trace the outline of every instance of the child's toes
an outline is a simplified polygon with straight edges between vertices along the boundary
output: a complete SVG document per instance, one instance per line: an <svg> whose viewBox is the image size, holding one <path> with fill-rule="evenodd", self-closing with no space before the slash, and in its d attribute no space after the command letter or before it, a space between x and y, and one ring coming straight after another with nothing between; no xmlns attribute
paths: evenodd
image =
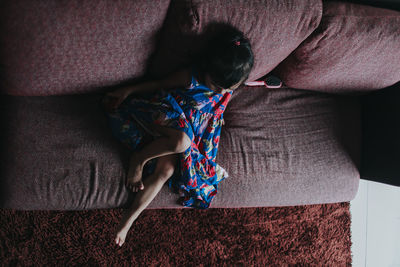
<svg viewBox="0 0 400 267"><path fill-rule="evenodd" d="M116 244L120 246L120 247L124 244L125 240L126 237L129 229L123 228L121 228L121 230L120 228L116 234L116 236L115 240Z"/></svg>
<svg viewBox="0 0 400 267"><path fill-rule="evenodd" d="M138 192L144 190L144 185L142 181L140 181L136 183L135 186L135 192Z"/></svg>
<svg viewBox="0 0 400 267"><path fill-rule="evenodd" d="M132 191L135 192L139 192L140 190L144 190L144 185L142 181L138 181L140 182L131 183L133 182L129 183L128 183L127 187Z"/></svg>
<svg viewBox="0 0 400 267"><path fill-rule="evenodd" d="M121 239L123 238L117 237L115 241L117 245L121 247L123 245L124 241Z"/></svg>
<svg viewBox="0 0 400 267"><path fill-rule="evenodd" d="M137 187L138 185L139 190L144 190L144 185L142 181L139 181Z"/></svg>

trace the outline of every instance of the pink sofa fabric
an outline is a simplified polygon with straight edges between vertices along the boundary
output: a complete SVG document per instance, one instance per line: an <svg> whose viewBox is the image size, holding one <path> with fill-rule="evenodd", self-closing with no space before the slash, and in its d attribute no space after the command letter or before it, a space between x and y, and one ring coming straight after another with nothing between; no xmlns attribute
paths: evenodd
<svg viewBox="0 0 400 267"><path fill-rule="evenodd" d="M355 196L358 186L359 177L357 166L359 159L360 122L359 105L357 98L347 98L285 88L274 90L258 87L238 89L226 111L217 161L227 170L230 176L220 184L219 191L210 207L245 207L280 206L350 201ZM6 96L1 99L0 112L5 131L1 131L2 148L0 176L0 208L28 209L72 210L121 207L130 202L134 194L128 192L124 185L129 152L113 138L99 103L100 95L78 95L72 96L22 97ZM178 197L165 185L161 192L148 208L183 208L175 202Z"/></svg>
<svg viewBox="0 0 400 267"><path fill-rule="evenodd" d="M254 0L250 1L244 0L192 0L194 1L184 0L181 1L172 1L163 30L160 46L150 69L155 75L162 76L193 60L193 56L202 48L207 40L207 33L212 32L209 27L216 24L228 24L240 29L251 42L255 58L255 64L248 80L255 80L267 74L291 53L304 40L312 33L319 24L322 14L322 0L294 0L276 1Z"/></svg>
<svg viewBox="0 0 400 267"><path fill-rule="evenodd" d="M234 95L226 111L217 160L231 175L221 183L211 207L239 208L246 207L283 206L351 201L358 190L361 133L359 97L344 96L322 93L372 89L362 84L368 73L381 86L400 80L393 63L398 60L399 12L334 2L324 2L324 16L320 25L323 10L321 0L253 0L161 0L151 1L139 0L97 1L0 0L0 60L1 92L7 94L0 97L0 117L2 128L0 132L0 207L19 209L75 210L122 207L130 203L134 196L124 187L129 153L112 135L100 104L101 92L146 74L162 76L190 62L207 40L207 34L225 24L236 26L246 34L252 43L255 56L255 67L248 80L259 79L279 65L280 77L291 86L273 90L262 87L241 87ZM148 208L183 208L175 202L179 197L166 186ZM382 65L380 60L386 60L388 66ZM353 53L349 56L342 47ZM347 82L356 87L349 89Z"/></svg>
<svg viewBox="0 0 400 267"><path fill-rule="evenodd" d="M2 71L2 92L14 95L56 95L97 91L101 87L115 85L127 80L143 75L146 71L148 59L153 52L156 42L156 35L162 26L171 0L148 0L88 1L68 0L60 1L38 0L3 0L0 5L0 41L1 45L0 56Z"/></svg>
<svg viewBox="0 0 400 267"><path fill-rule="evenodd" d="M335 2L324 2L324 9L321 23L317 30L298 48L274 71L284 82L288 87L336 93L363 92L382 88L393 85L400 80L400 12L355 4Z"/></svg>

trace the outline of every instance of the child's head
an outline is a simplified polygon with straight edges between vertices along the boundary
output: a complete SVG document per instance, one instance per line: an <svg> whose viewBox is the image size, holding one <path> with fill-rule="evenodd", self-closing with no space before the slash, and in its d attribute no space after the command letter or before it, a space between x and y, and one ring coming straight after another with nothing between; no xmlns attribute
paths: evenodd
<svg viewBox="0 0 400 267"><path fill-rule="evenodd" d="M238 30L233 28L228 29L219 33L209 41L209 43L199 59L198 66L199 70L207 83L211 84L215 88L219 88L221 92L223 89L227 89L234 90L247 79L254 64L254 59L250 43L248 39L244 37L243 33Z"/></svg>

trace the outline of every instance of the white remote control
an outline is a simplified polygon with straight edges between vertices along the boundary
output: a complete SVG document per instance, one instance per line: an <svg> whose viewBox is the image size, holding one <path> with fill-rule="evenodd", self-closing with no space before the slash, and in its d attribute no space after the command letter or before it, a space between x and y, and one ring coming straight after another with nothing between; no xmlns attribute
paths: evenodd
<svg viewBox="0 0 400 267"><path fill-rule="evenodd" d="M278 77L270 75L271 76L267 76L267 77L265 80L259 81L246 82L245 85L250 86L264 86L267 88L273 88L271 89L281 88L282 86L282 82Z"/></svg>

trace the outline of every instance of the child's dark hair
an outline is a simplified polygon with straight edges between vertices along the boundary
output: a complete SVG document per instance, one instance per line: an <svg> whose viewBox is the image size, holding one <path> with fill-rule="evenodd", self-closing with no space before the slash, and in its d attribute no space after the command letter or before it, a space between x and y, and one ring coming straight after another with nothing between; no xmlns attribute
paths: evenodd
<svg viewBox="0 0 400 267"><path fill-rule="evenodd" d="M253 66L254 62L253 54L249 40L245 38L242 32L234 28L230 28L221 32L217 33L215 37L210 39L208 44L198 60L198 66L199 70L203 75L208 74L213 82L214 83L219 86L226 89L234 85L243 80L243 82L247 79Z"/></svg>

